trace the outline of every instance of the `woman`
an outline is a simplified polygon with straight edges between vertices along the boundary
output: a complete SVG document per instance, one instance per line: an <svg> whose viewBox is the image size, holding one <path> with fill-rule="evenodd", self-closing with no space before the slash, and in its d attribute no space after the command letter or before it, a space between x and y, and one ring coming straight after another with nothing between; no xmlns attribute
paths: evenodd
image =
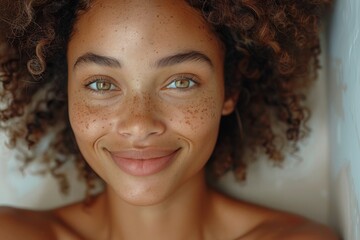
<svg viewBox="0 0 360 240"><path fill-rule="evenodd" d="M2 112L3 127L10 132L12 146L19 146L22 138L34 152L41 152L41 140L51 131L56 133L43 157L47 162L51 172L59 179L63 190L67 188L66 178L61 172L61 166L74 156L91 192L94 179L98 176L105 182L104 191L96 196L86 196L89 201L49 211L35 211L1 208L1 239L113 239L337 239L331 230L298 216L264 208L232 199L213 190L206 182L205 165L209 178L215 178L231 168L236 168L238 177L243 179L247 161L243 160L247 150L263 149L268 156L276 162L282 161L282 155L275 141L271 119L276 118L286 124L287 140L291 143L300 139L306 131L302 130L306 114L299 89L311 80L309 61L315 61L318 53L317 20L320 3L287 3L240 1L132 1L96 0L92 1L27 1L11 8L11 3L7 3L8 9L19 9L17 13L4 13L4 20L12 25L8 35L9 52L2 60L3 97L9 103ZM36 159L36 155L28 156L24 152L25 166ZM72 133L77 143L71 141ZM82 157L88 165L83 166ZM13 21L10 16L18 16Z"/></svg>

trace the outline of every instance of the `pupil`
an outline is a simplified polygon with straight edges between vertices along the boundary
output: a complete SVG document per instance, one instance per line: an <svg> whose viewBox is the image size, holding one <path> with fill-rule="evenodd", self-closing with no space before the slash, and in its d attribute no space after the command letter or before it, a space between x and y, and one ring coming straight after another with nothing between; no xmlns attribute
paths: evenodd
<svg viewBox="0 0 360 240"><path fill-rule="evenodd" d="M108 90L109 88L109 84L104 82L98 82L97 84L97 88L100 90Z"/></svg>
<svg viewBox="0 0 360 240"><path fill-rule="evenodd" d="M188 87L189 83L189 81L185 80L179 80L176 82L176 86L182 88Z"/></svg>

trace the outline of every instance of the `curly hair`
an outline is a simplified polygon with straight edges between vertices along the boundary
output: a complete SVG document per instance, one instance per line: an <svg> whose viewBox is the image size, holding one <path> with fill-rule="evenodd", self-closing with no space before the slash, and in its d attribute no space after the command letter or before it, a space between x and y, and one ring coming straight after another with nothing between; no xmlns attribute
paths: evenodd
<svg viewBox="0 0 360 240"><path fill-rule="evenodd" d="M238 102L235 113L222 118L216 147L207 167L211 176L219 177L229 170L234 170L238 179L245 179L247 166L257 153L264 153L276 164L280 164L284 159L285 145L296 151L298 141L308 134L309 130L305 125L310 113L304 104L306 90L316 77L316 71L319 67L318 56L320 52L319 39L319 20L325 7L331 0L306 0L302 1L286 0L187 0L188 4L199 11L225 46L225 92L227 97L239 94ZM1 128L8 133L10 146L21 149L24 166L38 160L60 181L61 191L66 192L69 184L62 168L66 162L73 161L91 190L94 181L97 177L85 162L78 149L68 120L66 87L67 75L66 48L77 18L91 6L92 0L26 0L18 1L2 0L0 29L5 38L0 44L0 77L2 88L0 94L2 102L0 112ZM237 132L240 124L243 132Z"/></svg>

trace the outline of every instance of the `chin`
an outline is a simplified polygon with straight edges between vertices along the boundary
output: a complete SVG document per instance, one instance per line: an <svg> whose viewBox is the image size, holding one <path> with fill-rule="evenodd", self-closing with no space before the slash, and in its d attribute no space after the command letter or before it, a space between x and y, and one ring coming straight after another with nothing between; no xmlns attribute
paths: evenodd
<svg viewBox="0 0 360 240"><path fill-rule="evenodd" d="M164 201L172 194L167 187L162 184L158 184L154 186L155 185L149 184L151 180L148 180L147 184L140 184L139 182L127 185L128 186L111 186L111 184L108 184L108 191L112 199L117 199L130 205L139 206L149 206L156 205Z"/></svg>

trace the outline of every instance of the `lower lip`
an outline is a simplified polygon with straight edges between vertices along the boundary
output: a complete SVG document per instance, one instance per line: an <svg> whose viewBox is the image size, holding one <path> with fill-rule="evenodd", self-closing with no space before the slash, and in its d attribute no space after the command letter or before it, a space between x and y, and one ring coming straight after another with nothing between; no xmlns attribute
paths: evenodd
<svg viewBox="0 0 360 240"><path fill-rule="evenodd" d="M150 159L144 159L140 160L136 159L121 158L121 157L112 156L113 159L119 168L128 174L135 176L147 176L155 174L161 171L167 167L171 163L175 156L178 151L178 149L171 154L162 157Z"/></svg>

